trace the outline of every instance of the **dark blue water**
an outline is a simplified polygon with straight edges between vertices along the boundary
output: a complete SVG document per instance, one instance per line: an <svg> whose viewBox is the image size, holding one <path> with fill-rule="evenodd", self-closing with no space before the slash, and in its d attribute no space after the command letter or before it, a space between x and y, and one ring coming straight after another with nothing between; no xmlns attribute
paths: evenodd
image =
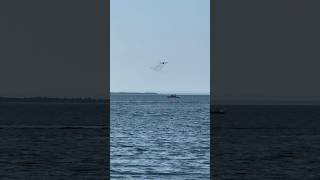
<svg viewBox="0 0 320 180"><path fill-rule="evenodd" d="M212 115L213 130L211 128L213 141L212 176L216 179L286 179L290 180L295 179L320 179L320 106L225 106L226 114L222 115Z"/></svg>
<svg viewBox="0 0 320 180"><path fill-rule="evenodd" d="M168 179L172 180L179 179L187 180L204 179L209 179L209 134L210 126L209 111L210 107L209 102L209 96L183 96L179 99L169 99L165 96L157 95L113 95L111 99L111 179Z"/></svg>
<svg viewBox="0 0 320 180"><path fill-rule="evenodd" d="M39 103L0 103L0 179L107 179L108 167L108 158L107 154L108 150L108 106L104 104L71 104Z"/></svg>

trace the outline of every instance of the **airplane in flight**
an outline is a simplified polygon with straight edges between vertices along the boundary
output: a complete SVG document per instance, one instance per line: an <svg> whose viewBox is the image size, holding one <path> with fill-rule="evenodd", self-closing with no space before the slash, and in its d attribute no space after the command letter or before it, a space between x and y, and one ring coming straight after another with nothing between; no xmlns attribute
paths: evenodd
<svg viewBox="0 0 320 180"><path fill-rule="evenodd" d="M164 64L164 65L168 63L167 61L160 61L160 64Z"/></svg>
<svg viewBox="0 0 320 180"><path fill-rule="evenodd" d="M161 60L159 64L153 67L150 68L153 69L153 70L158 72L162 70L164 66L168 63L168 61L162 60Z"/></svg>

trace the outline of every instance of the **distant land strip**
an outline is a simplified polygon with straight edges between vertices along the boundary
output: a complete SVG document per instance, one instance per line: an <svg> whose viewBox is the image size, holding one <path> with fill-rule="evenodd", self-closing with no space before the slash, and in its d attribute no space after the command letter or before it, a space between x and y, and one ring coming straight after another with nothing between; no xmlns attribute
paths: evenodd
<svg viewBox="0 0 320 180"><path fill-rule="evenodd" d="M40 97L30 97L26 98L8 97L0 97L0 103L11 102L19 102L42 103L109 103L109 100L107 99L103 99L85 98L58 98Z"/></svg>
<svg viewBox="0 0 320 180"><path fill-rule="evenodd" d="M111 92L111 94L122 95L158 95L158 93L150 92Z"/></svg>

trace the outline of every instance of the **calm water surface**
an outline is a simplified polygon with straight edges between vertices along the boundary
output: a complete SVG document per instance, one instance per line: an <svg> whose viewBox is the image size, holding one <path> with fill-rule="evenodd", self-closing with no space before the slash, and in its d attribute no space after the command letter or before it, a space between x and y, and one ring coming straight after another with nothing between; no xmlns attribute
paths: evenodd
<svg viewBox="0 0 320 180"><path fill-rule="evenodd" d="M213 125L212 133L213 135L213 157L212 166L214 179L254 179L271 180L276 179L283 180L306 179L320 179L320 106L225 106L226 111L226 115L213 115L212 121Z"/></svg>
<svg viewBox="0 0 320 180"><path fill-rule="evenodd" d="M179 179L187 180L204 179L209 179L209 134L210 126L209 111L210 107L209 102L209 96L183 96L179 99L169 99L165 96L161 95L113 95L111 99L111 175L112 179L168 179L172 180Z"/></svg>
<svg viewBox="0 0 320 180"><path fill-rule="evenodd" d="M0 179L24 179L28 180L39 179L59 180L82 179L107 179L108 169L108 158L107 154L108 150L108 106L103 104L70 104L38 103L0 103Z"/></svg>

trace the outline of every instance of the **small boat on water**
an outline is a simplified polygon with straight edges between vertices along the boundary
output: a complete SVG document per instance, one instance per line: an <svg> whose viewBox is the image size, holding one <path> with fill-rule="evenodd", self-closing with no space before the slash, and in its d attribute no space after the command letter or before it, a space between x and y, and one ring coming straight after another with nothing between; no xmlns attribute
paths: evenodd
<svg viewBox="0 0 320 180"><path fill-rule="evenodd" d="M181 98L175 94L170 94L172 95L167 96L167 98Z"/></svg>
<svg viewBox="0 0 320 180"><path fill-rule="evenodd" d="M222 109L217 109L210 112L212 114L225 114L225 111Z"/></svg>

